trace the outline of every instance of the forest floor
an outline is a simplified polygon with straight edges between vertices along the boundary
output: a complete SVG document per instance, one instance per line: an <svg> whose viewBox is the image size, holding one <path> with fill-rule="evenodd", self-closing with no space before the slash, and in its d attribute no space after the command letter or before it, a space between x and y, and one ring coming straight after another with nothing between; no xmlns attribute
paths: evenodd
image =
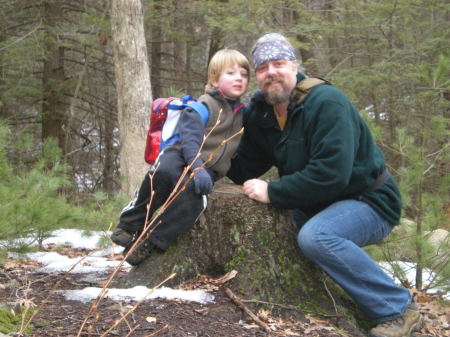
<svg viewBox="0 0 450 337"><path fill-rule="evenodd" d="M288 316L281 318L268 311L262 311L255 313L263 324L259 324L232 301L225 291L227 285L214 282L205 277L200 277L184 285L183 289L207 289L215 298L214 303L202 304L177 300L154 299L136 303L119 302L104 298L92 312L92 302L86 303L68 300L57 291L67 289L81 289L87 287L102 287L103 281L87 281L78 274L62 273L52 274L36 273L40 265L30 260L7 259L0 269L0 303L15 303L11 310L19 311L18 306L31 308L33 313L31 324L33 328L32 332L22 335L31 337L64 336L121 336L196 337L297 336L333 337L364 336L360 333L336 326L336 319L325 320L308 316L301 320ZM425 326L414 336L450 336L450 307L441 305L439 298L426 295L418 295L418 302L425 317ZM88 252L65 248L66 253L74 256ZM121 271L118 276L122 275L128 271ZM113 325L120 320L120 324Z"/></svg>

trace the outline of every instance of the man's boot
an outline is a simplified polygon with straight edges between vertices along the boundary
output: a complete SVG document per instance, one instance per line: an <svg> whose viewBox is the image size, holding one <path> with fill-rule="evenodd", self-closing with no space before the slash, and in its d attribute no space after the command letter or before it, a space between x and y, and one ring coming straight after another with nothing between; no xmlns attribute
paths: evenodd
<svg viewBox="0 0 450 337"><path fill-rule="evenodd" d="M377 325L377 326L370 330L369 337L410 337L412 332L420 330L422 326L423 322L423 318L416 303L412 302L403 315L393 320L384 322Z"/></svg>

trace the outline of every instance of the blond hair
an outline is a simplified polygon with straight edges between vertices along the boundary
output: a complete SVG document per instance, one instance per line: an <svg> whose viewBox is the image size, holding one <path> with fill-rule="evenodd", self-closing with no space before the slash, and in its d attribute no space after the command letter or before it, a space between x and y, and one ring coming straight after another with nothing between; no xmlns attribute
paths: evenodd
<svg viewBox="0 0 450 337"><path fill-rule="evenodd" d="M213 89L212 82L216 82L225 69L232 67L236 64L240 67L245 68L250 76L250 64L247 58L243 54L236 50L232 49L222 49L215 53L211 59L208 66L208 82L205 89L207 91Z"/></svg>

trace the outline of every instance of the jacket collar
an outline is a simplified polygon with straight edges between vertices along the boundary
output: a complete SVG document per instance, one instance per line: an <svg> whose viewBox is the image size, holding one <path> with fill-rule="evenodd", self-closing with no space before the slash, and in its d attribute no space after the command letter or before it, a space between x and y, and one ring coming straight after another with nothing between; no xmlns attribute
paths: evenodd
<svg viewBox="0 0 450 337"><path fill-rule="evenodd" d="M303 93L302 89L300 87L299 83L307 77L302 73L298 72L296 76L297 80L296 85L292 91L290 97L290 102L288 107L288 111L293 111Z"/></svg>
<svg viewBox="0 0 450 337"><path fill-rule="evenodd" d="M215 88L212 89L206 92L208 94L219 101L223 104L228 104L230 107L232 114L235 115L239 113L245 106L241 103L239 98L235 100L229 99L225 97L221 91Z"/></svg>

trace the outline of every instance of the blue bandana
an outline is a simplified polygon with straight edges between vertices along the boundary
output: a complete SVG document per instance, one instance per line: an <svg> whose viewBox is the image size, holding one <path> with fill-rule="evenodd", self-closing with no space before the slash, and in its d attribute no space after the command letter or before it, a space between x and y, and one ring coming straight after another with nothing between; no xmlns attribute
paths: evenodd
<svg viewBox="0 0 450 337"><path fill-rule="evenodd" d="M262 64L269 61L278 60L287 60L291 61L296 60L295 52L292 46L282 35L274 33L264 35L258 40L255 45L252 52L253 66L255 69Z"/></svg>

